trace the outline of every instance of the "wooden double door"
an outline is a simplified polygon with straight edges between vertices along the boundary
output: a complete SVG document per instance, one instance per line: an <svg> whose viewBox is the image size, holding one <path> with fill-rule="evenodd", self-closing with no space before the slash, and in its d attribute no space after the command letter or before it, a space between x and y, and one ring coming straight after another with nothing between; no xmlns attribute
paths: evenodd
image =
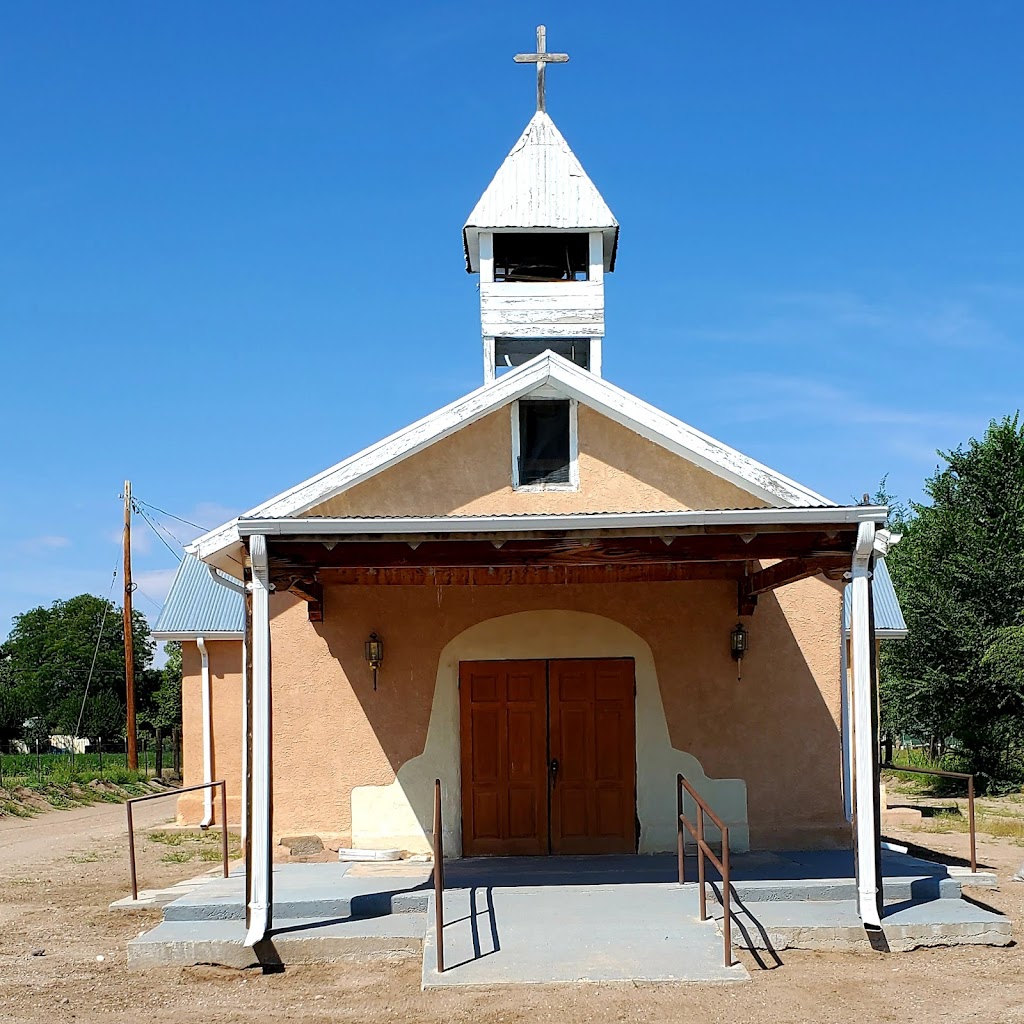
<svg viewBox="0 0 1024 1024"><path fill-rule="evenodd" d="M461 765L464 856L629 853L636 851L635 678L633 659L460 662Z"/></svg>

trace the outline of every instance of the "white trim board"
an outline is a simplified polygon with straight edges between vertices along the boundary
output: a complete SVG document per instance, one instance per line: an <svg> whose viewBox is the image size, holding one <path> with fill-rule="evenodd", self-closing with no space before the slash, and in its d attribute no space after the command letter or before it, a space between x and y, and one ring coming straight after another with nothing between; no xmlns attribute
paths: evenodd
<svg viewBox="0 0 1024 1024"><path fill-rule="evenodd" d="M255 518L236 521L240 536L305 536L316 537L349 535L468 534L557 532L608 530L636 530L660 532L675 528L683 530L706 526L749 527L753 530L774 525L801 525L826 527L867 522L885 523L888 507L855 505L808 508L767 508L684 511L477 515L430 517L364 517Z"/></svg>
<svg viewBox="0 0 1024 1024"><path fill-rule="evenodd" d="M572 398L775 507L834 506L831 501L548 350L533 359L437 411L246 512L242 519L300 516L315 507L538 388ZM207 562L238 543L238 518L198 538L186 549Z"/></svg>
<svg viewBox="0 0 1024 1024"><path fill-rule="evenodd" d="M151 631L152 638L163 641L195 640L199 637L203 637L208 641L239 640L244 639L244 633L235 631L227 632L218 632L201 629L191 631Z"/></svg>

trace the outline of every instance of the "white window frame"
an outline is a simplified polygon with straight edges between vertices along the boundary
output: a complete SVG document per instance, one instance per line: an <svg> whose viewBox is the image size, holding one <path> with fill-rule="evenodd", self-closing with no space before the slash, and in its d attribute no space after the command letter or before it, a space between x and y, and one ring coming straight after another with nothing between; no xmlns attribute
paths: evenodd
<svg viewBox="0 0 1024 1024"><path fill-rule="evenodd" d="M513 490L520 492L562 491L566 492L579 491L578 436L578 401L564 396L530 394L523 396L522 401L569 401L569 481L564 483L546 482L527 484L521 483L519 477L520 449L520 432L519 399L511 404L512 456L511 474Z"/></svg>

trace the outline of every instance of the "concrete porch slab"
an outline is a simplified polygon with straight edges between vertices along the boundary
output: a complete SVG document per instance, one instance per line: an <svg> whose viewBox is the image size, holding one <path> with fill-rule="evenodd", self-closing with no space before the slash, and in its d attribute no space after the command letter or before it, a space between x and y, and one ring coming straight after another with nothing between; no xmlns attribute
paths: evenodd
<svg viewBox="0 0 1024 1024"><path fill-rule="evenodd" d="M423 913L426 909L432 882L432 865L421 863L399 878L391 875L348 874L352 865L338 863L284 864L273 865L275 917L279 919L317 919L370 918L394 914ZM214 878L164 907L164 921L243 920L245 916L244 900L245 886L244 872L238 871L225 878Z"/></svg>
<svg viewBox="0 0 1024 1024"><path fill-rule="evenodd" d="M883 916L881 935L869 933L860 922L855 901L768 902L733 905L732 941L736 947L757 950L779 951L791 948L825 951L869 951L873 949L900 952L925 947L969 945L1005 946L1012 942L1011 926L1008 918L960 898L941 898L921 902L913 901L888 905ZM721 905L716 902L708 907L720 931L723 911Z"/></svg>
<svg viewBox="0 0 1024 1024"><path fill-rule="evenodd" d="M732 983L750 980L746 969L740 964L725 968L722 940L710 922L698 922L696 892L670 884L637 884L629 885L490 887L449 890L445 893L445 973L436 973L436 937L431 910L424 946L423 987L592 982L677 982Z"/></svg>
<svg viewBox="0 0 1024 1024"><path fill-rule="evenodd" d="M425 914L401 914L368 919L328 920L278 920L269 939L254 950L244 946L245 928L243 920L166 921L128 943L128 967L132 969L203 964L215 964L238 968L333 962L408 959L421 956L426 919Z"/></svg>
<svg viewBox="0 0 1024 1024"><path fill-rule="evenodd" d="M190 895L200 888L216 878L222 878L221 867L218 866L199 875L163 888L147 889L139 889L137 901L129 895L121 898L108 905L110 910L128 910L151 906L163 907L176 900ZM241 871L241 862L236 862L235 869Z"/></svg>

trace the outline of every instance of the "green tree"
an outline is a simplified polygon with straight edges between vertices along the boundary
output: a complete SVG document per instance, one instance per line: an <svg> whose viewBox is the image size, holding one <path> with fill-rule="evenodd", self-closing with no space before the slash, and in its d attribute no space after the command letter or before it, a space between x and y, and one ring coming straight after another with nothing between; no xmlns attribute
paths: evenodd
<svg viewBox="0 0 1024 1024"><path fill-rule="evenodd" d="M983 786L998 790L1021 782L1020 752L1024 736L1024 690L1013 627L1024 625L1024 428L1018 416L991 422L983 438L941 455L946 461L925 484L930 504L914 504L902 525L903 539L887 558L909 628L907 639L883 647L883 696L890 722L896 719L906 730L952 739Z"/></svg>
<svg viewBox="0 0 1024 1024"><path fill-rule="evenodd" d="M37 718L52 732L72 732L77 722L94 655L95 664L88 695L98 698L105 692L124 703L123 619L121 610L105 599L85 594L66 600L55 601L48 607L39 606L15 617L13 628L6 642L0 645L0 689L8 696L0 701L14 705L22 719ZM133 641L137 687L144 687L145 672L153 658L154 646L145 617L136 611L133 615Z"/></svg>
<svg viewBox="0 0 1024 1024"><path fill-rule="evenodd" d="M151 720L153 725L162 729L166 732L181 724L182 714L182 660L181 643L176 641L166 642L164 648L167 658L162 674L162 683L153 693L151 699Z"/></svg>

